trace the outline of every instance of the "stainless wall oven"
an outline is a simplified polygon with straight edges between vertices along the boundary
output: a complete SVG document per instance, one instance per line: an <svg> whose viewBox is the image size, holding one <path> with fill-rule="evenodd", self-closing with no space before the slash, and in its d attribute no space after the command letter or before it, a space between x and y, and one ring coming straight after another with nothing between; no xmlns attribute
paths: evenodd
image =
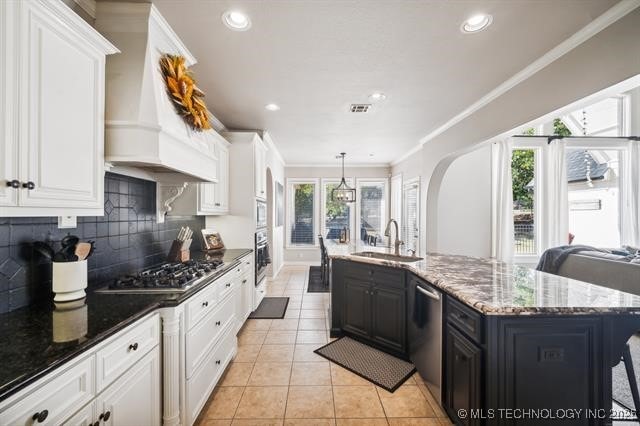
<svg viewBox="0 0 640 426"><path fill-rule="evenodd" d="M267 267L271 262L268 247L267 231L263 229L264 230L258 230L255 234L255 284L257 287L266 276Z"/></svg>
<svg viewBox="0 0 640 426"><path fill-rule="evenodd" d="M267 227L267 203L260 200L256 200L256 229L260 230Z"/></svg>

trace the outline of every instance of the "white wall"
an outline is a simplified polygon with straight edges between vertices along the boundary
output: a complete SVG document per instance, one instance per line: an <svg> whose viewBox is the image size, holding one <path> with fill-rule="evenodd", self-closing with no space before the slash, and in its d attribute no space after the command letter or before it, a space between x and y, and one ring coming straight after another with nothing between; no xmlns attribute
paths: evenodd
<svg viewBox="0 0 640 426"><path fill-rule="evenodd" d="M487 145L459 157L450 165L445 174L441 186L438 201L438 251L445 253L482 257L490 257L491 253L491 146Z"/></svg>
<svg viewBox="0 0 640 426"><path fill-rule="evenodd" d="M556 60L464 117L427 141L402 161L392 166L392 174L405 170L412 170L419 166L421 178L421 228L423 243L429 251L441 251L440 233L439 194L446 171L455 158L472 150L480 144L528 123L547 121L545 115L558 112L567 106L640 74L640 17L640 10L635 10L604 29ZM420 165L416 164L416 156L421 158ZM608 92L604 97L612 95Z"/></svg>
<svg viewBox="0 0 640 426"><path fill-rule="evenodd" d="M326 178L339 179L342 174L341 167L285 167L285 178ZM283 237L284 246L284 262L292 264L298 263L311 264L320 264L320 250L316 247L303 248L299 247L293 248L286 248L286 233ZM345 167L345 178L349 179L366 178L389 178L390 168L386 167ZM289 208L285 203L285 212ZM287 188L285 183L285 200Z"/></svg>

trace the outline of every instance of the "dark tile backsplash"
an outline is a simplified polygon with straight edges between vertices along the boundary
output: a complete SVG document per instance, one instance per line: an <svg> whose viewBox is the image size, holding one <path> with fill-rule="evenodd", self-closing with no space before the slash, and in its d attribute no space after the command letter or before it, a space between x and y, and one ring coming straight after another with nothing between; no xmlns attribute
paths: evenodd
<svg viewBox="0 0 640 426"><path fill-rule="evenodd" d="M105 179L105 215L96 217L79 217L77 229L57 229L57 218L0 218L0 314L19 308L43 298L51 297L51 265L35 256L31 248L32 241L53 241L58 249L60 239L68 233L76 235L83 240L96 240L96 251L88 261L90 287L102 285L120 275L136 271L164 261L172 241L182 226L189 226L194 232L192 249L199 249L202 243L199 231L204 227L204 217L189 217L167 218L165 223L158 224L155 217L156 183L124 176L107 173Z"/></svg>

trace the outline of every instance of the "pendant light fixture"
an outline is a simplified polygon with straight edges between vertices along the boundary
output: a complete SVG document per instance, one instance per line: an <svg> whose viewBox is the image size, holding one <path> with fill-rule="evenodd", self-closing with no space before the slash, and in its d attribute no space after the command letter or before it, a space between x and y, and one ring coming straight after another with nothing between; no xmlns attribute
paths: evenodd
<svg viewBox="0 0 640 426"><path fill-rule="evenodd" d="M345 179L344 168L344 160L346 155L347 154L343 152L335 158L341 158L342 162L342 178L340 184L331 191L331 196L332 201L347 203L352 203L356 201L356 190L348 186Z"/></svg>

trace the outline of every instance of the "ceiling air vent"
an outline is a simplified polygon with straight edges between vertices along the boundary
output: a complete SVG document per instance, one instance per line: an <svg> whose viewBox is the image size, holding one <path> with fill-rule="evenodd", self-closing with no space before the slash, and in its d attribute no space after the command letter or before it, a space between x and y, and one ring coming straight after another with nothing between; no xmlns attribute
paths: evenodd
<svg viewBox="0 0 640 426"><path fill-rule="evenodd" d="M350 107L350 112L355 113L365 113L369 111L371 107L371 104L351 104Z"/></svg>

